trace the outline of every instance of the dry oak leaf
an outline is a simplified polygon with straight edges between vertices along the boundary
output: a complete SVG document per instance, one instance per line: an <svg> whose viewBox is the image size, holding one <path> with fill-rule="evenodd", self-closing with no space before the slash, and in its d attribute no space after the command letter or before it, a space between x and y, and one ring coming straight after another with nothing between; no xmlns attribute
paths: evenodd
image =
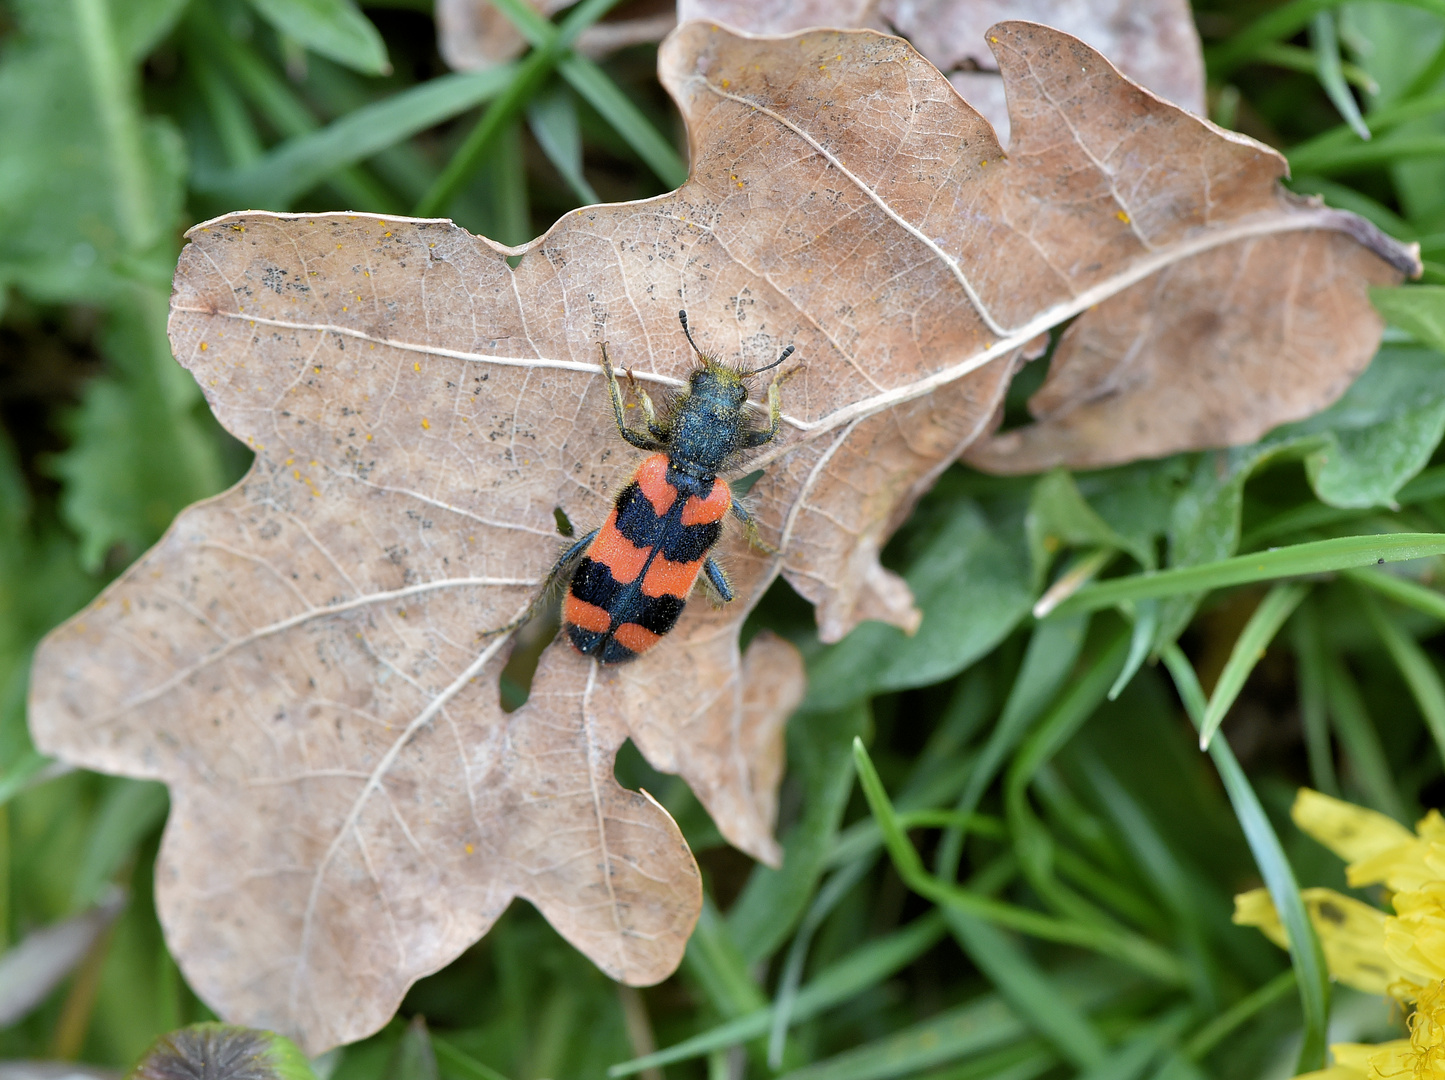
<svg viewBox="0 0 1445 1080"><path fill-rule="evenodd" d="M1039 22L1067 32L1095 48L1129 78L1167 100L1200 115L1205 111L1205 73L1201 46L1188 0L678 0L678 20L708 19L754 34L784 34L812 27L869 28L901 35L947 76L963 97L995 127L1000 143L1009 148L1010 130L1003 80L996 69L985 37L990 26L1006 18Z"/></svg>
<svg viewBox="0 0 1445 1080"><path fill-rule="evenodd" d="M1402 252L1351 218L1280 195L1274 153L1157 100L1070 36L1031 23L1003 23L991 31L1024 152L1005 157L989 127L905 41L860 30L755 40L700 23L681 27L660 50L660 75L689 123L693 173L682 189L651 201L579 209L526 247L508 250L447 223L352 215L235 214L194 228L177 270L172 345L226 427L254 447L255 465L233 490L184 512L158 545L37 652L30 717L38 746L80 766L166 780L174 796L157 872L158 908L173 950L194 987L227 1019L292 1034L312 1053L379 1028L413 980L448 963L520 895L615 978L647 983L673 970L699 908L698 874L677 828L655 802L614 782L613 753L629 737L656 767L685 777L732 844L771 861L783 722L803 688L796 651L770 634L739 650L740 621L779 572L816 606L822 636L835 640L863 617L917 623L907 586L877 563L879 549L934 477L989 425L1020 347L1051 326L1180 268L1249 259L1288 267L1305 250L1342 268L1325 293L1302 282L1285 298L1295 322L1375 325L1364 288L1398 278ZM616 437L598 364L599 342L653 390L681 385L692 364L675 322L684 306L704 347L755 365L792 342L803 365L786 386L784 432L742 467L766 469L748 499L775 556L748 547L736 529L721 544L738 599L722 609L695 598L670 638L633 664L603 671L560 644L545 652L527 705L508 716L497 702L506 624L528 606L557 550L554 507L584 528L597 523L640 456ZM1320 366L1354 370L1363 360L1312 334Z"/></svg>

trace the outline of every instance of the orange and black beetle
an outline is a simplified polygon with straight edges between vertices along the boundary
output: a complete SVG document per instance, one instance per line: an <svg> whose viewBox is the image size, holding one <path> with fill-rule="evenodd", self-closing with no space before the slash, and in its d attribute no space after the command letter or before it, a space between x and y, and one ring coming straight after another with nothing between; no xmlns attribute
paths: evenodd
<svg viewBox="0 0 1445 1080"><path fill-rule="evenodd" d="M748 377L781 365L794 350L790 345L775 362L753 371L732 368L698 348L691 336L685 311L678 312L683 331L702 365L690 377L689 385L660 420L646 392L635 387L646 418L647 432L632 430L625 421L621 388L603 345L602 355L618 432L629 444L651 453L615 499L613 510L601 527L580 538L556 563L553 579L571 573L563 610L564 629L575 648L605 664L625 663L653 646L674 626L701 572L724 602L734 597L725 574L709 554L720 538L723 518L730 512L746 526L753 543L759 543L755 524L718 474L738 453L769 443L780 429L780 385L791 372L776 375L768 388L769 424L764 430L751 427L744 415Z"/></svg>

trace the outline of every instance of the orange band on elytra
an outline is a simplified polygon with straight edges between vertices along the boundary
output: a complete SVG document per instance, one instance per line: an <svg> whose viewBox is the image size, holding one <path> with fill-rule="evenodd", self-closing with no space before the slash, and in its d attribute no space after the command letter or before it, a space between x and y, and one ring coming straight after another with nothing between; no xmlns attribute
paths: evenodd
<svg viewBox="0 0 1445 1080"><path fill-rule="evenodd" d="M569 593L564 602L563 618L566 623L577 626L584 630L602 633L609 629L611 621L610 615L604 608L581 600Z"/></svg>
<svg viewBox="0 0 1445 1080"><path fill-rule="evenodd" d="M622 584L629 584L638 577L651 551L651 547L639 548L633 544L617 530L615 523L617 515L615 509L609 515L587 552L587 557L606 566L616 581Z"/></svg>
<svg viewBox="0 0 1445 1080"><path fill-rule="evenodd" d="M700 524L708 524L719 521L729 512L732 502L730 489L727 483L715 478L713 487L706 498L690 497L685 504L680 522L685 526Z"/></svg>
<svg viewBox="0 0 1445 1080"><path fill-rule="evenodd" d="M640 489L652 506L655 513L660 517L666 514L676 500L677 490L666 478L668 463L667 455L659 453L648 457L636 471L634 478Z"/></svg>
<svg viewBox="0 0 1445 1080"><path fill-rule="evenodd" d="M659 554L648 568L642 584L642 592L649 597L671 595L680 599L687 598L703 565L703 560L683 563L669 561Z"/></svg>
<svg viewBox="0 0 1445 1080"><path fill-rule="evenodd" d="M636 653L643 653L658 643L661 639L661 635L654 633L635 623L622 623L613 634L613 638L620 644Z"/></svg>

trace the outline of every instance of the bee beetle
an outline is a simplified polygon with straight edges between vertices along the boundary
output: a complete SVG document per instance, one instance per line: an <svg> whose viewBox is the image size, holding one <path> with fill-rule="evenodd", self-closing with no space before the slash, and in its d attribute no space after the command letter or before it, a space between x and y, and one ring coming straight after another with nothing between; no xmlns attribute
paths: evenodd
<svg viewBox="0 0 1445 1080"><path fill-rule="evenodd" d="M795 351L790 344L775 362L751 371L730 367L699 348L691 336L685 311L678 311L682 329L701 366L692 373L687 389L659 416L646 392L632 383L646 419L646 432L628 427L618 380L602 343L602 358L618 433L628 444L650 453L618 495L605 524L582 537L557 561L551 580L571 574L562 614L563 627L574 648L606 665L628 662L658 643L675 624L701 572L724 603L734 598L727 576L710 554L720 538L723 518L730 512L746 527L750 541L764 549L755 523L717 474L739 453L769 443L779 431L781 411L780 386L796 369L776 374L768 389L769 426L754 429L744 416L748 393L745 379L780 365Z"/></svg>

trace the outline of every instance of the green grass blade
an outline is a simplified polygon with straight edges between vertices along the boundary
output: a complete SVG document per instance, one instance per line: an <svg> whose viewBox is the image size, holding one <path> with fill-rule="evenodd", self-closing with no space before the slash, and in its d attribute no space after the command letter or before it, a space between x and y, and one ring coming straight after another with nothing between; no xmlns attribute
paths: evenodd
<svg viewBox="0 0 1445 1080"><path fill-rule="evenodd" d="M1321 69L1320 61L1316 53L1312 50L1289 44L1271 44L1260 48L1253 57L1255 61L1319 77ZM1340 62L1340 72L1346 83L1357 86L1369 93L1378 93L1378 85L1365 70L1352 63Z"/></svg>
<svg viewBox="0 0 1445 1080"><path fill-rule="evenodd" d="M1078 1068L1085 1069L1101 1064L1107 1054L1107 1044L1085 1015L1060 994L1049 978L1030 957L1001 931L982 920L953 909L945 909L944 917L960 946L988 978L1024 1021L1053 1045L1065 1059Z"/></svg>
<svg viewBox="0 0 1445 1080"><path fill-rule="evenodd" d="M1385 572L1366 570L1351 570L1344 573L1351 581L1380 593L1389 598L1439 620L1445 621L1445 594L1398 575Z"/></svg>
<svg viewBox="0 0 1445 1080"><path fill-rule="evenodd" d="M668 188L679 188L688 178L688 167L672 145L594 62L578 55L569 55L558 64L558 69L571 85L619 134Z"/></svg>
<svg viewBox="0 0 1445 1080"><path fill-rule="evenodd" d="M1370 805L1402 822L1410 820L1392 775L1377 731L1354 679L1340 656L1328 656L1325 666L1325 686L1336 733L1352 768L1353 774Z"/></svg>
<svg viewBox="0 0 1445 1080"><path fill-rule="evenodd" d="M321 128L320 123L301 99L269 64L244 44L221 30L218 22L193 13L186 23L188 32L194 36L197 50L213 62L219 62L242 94L271 126L289 138L301 136ZM328 177L328 183L355 209L373 209L382 212L399 212L401 208L389 191L363 170L351 165ZM268 200L270 209L283 209L286 204Z"/></svg>
<svg viewBox="0 0 1445 1080"><path fill-rule="evenodd" d="M533 99L527 106L527 117L530 128L539 145L582 204L597 204L601 200L584 175L581 138L575 106L572 99L562 86L554 86Z"/></svg>
<svg viewBox="0 0 1445 1080"><path fill-rule="evenodd" d="M517 67L508 63L476 73L450 74L424 82L349 113L328 126L286 140L246 169L201 181L198 187L240 206L261 202L286 205L343 167L351 166L496 96L514 79Z"/></svg>
<svg viewBox="0 0 1445 1080"><path fill-rule="evenodd" d="M1441 755L1445 759L1445 683L1427 652L1386 613L1372 595L1358 589L1358 596L1372 625L1409 687Z"/></svg>
<svg viewBox="0 0 1445 1080"><path fill-rule="evenodd" d="M885 980L932 948L947 933L942 917L935 912L919 918L891 934L860 945L843 959L820 972L798 993L792 1009L793 1023L800 1023L858 995ZM767 1034L775 1010L771 1007L755 1011L649 1055L609 1067L608 1076L616 1078L702 1056Z"/></svg>
<svg viewBox="0 0 1445 1080"><path fill-rule="evenodd" d="M908 887L927 899L1041 939L1079 946L1109 955L1161 981L1178 984L1184 976L1176 959L1150 942L1130 936L1120 936L1109 929L1067 920L976 894L970 890L937 879L928 874L917 851L905 836L881 781L860 739L854 741L854 754L860 782L872 814L878 820L894 867Z"/></svg>
<svg viewBox="0 0 1445 1080"><path fill-rule="evenodd" d="M1424 158L1437 158L1445 154L1445 136L1422 135L1407 137L1394 136L1365 143L1320 148L1308 154L1288 154L1291 171L1326 175L1347 170Z"/></svg>
<svg viewBox="0 0 1445 1080"><path fill-rule="evenodd" d="M99 901L117 870L133 855L137 845L164 820L169 803L165 787L159 783L122 778L107 781L107 790L94 818L87 844L78 868L71 900L72 910L79 911Z"/></svg>
<svg viewBox="0 0 1445 1080"><path fill-rule="evenodd" d="M874 866L876 859L870 855L858 858L835 872L817 892L790 945L774 997L768 1047L768 1064L775 1070L781 1068L787 1033L795 1019L795 1009L804 966L813 937L825 919Z"/></svg>
<svg viewBox="0 0 1445 1080"><path fill-rule="evenodd" d="M1280 584L1273 587L1254 612L1234 645L1207 705L1201 724L1199 738L1201 750L1207 749L1219 726L1237 698L1247 679L1280 628L1308 593L1310 587L1305 584Z"/></svg>
<svg viewBox="0 0 1445 1080"><path fill-rule="evenodd" d="M1028 1029L1005 1003L991 995L986 995L913 1026L823 1061L784 1074L784 1080L885 1080L914 1073L961 1058L1025 1041L1029 1035Z"/></svg>
<svg viewBox="0 0 1445 1080"><path fill-rule="evenodd" d="M728 933L726 925L709 899L705 898L702 911L685 953L684 967L698 982L713 1007L730 1019L761 1009L766 1000L749 972L746 962Z"/></svg>
<svg viewBox="0 0 1445 1080"><path fill-rule="evenodd" d="M1259 870L1287 932L1294 971L1297 975L1304 1021L1304 1037L1297 1067L1299 1073L1324 1065L1330 996L1329 974L1320 942L1307 914L1294 872L1255 792L1223 736L1210 742L1209 750ZM1161 653L1188 714L1197 728L1202 728L1207 703L1192 666L1178 645L1170 642Z"/></svg>
<svg viewBox="0 0 1445 1080"><path fill-rule="evenodd" d="M1021 666L1001 715L968 778L968 782L955 808L964 815L972 812L999 771L1007 756L1025 735L1072 670L1082 647L1089 621L1081 618L1065 619L1055 618L1036 624ZM953 829L941 837L935 872L946 881L956 876L965 834L963 829Z"/></svg>
<svg viewBox="0 0 1445 1080"><path fill-rule="evenodd" d="M1325 657L1316 612L1312 604L1306 604L1299 612L1293 623L1293 646L1296 657L1296 679L1299 692L1301 718L1304 729L1312 786L1317 790L1338 798L1340 793L1331 740L1325 678Z"/></svg>
<svg viewBox="0 0 1445 1080"><path fill-rule="evenodd" d="M1135 609L1129 651L1123 667L1108 691L1107 698L1110 702L1116 700L1132 680L1148 657L1159 623L1158 604L1152 600L1144 600L1135 605Z"/></svg>
<svg viewBox="0 0 1445 1080"><path fill-rule="evenodd" d="M517 67L508 86L490 105L415 209L416 216L427 217L443 214L462 187L475 174L495 142L535 95L583 30L606 14L620 0L584 0L572 9L559 27L549 29L549 33Z"/></svg>
<svg viewBox="0 0 1445 1080"><path fill-rule="evenodd" d="M1253 58L1261 47L1271 42L1286 40L1307 27L1318 13L1338 7L1341 0L1292 0L1268 12L1223 43L1206 50L1206 63L1211 79L1221 79L1235 68ZM1445 17L1445 0L1399 0L1403 5L1414 7Z"/></svg>
<svg viewBox="0 0 1445 1080"><path fill-rule="evenodd" d="M505 1075L472 1057L442 1038L432 1032L431 1041L439 1069L444 1075L463 1080L509 1080Z"/></svg>
<svg viewBox="0 0 1445 1080"><path fill-rule="evenodd" d="M295 39L307 48L366 74L379 75L390 73L391 69L383 39L375 27L351 0L250 0L253 7L280 32Z"/></svg>
<svg viewBox="0 0 1445 1080"><path fill-rule="evenodd" d="M1371 131L1366 125L1344 75L1334 11L1327 11L1316 13L1310 24L1310 39L1317 65L1317 76L1327 95L1350 127L1363 140L1371 140Z"/></svg>
<svg viewBox="0 0 1445 1080"><path fill-rule="evenodd" d="M1377 563L1403 561L1445 554L1445 533L1401 533L1345 537L1303 543L1197 565L1126 576L1088 585L1056 608L1053 617L1101 609L1124 601L1184 595L1237 585L1289 577L1335 572Z"/></svg>
<svg viewBox="0 0 1445 1080"><path fill-rule="evenodd" d="M1292 967L1249 994L1206 1024L1187 1040L1182 1048L1183 1056L1196 1061L1202 1059L1216 1046L1246 1022L1296 988L1298 979Z"/></svg>

